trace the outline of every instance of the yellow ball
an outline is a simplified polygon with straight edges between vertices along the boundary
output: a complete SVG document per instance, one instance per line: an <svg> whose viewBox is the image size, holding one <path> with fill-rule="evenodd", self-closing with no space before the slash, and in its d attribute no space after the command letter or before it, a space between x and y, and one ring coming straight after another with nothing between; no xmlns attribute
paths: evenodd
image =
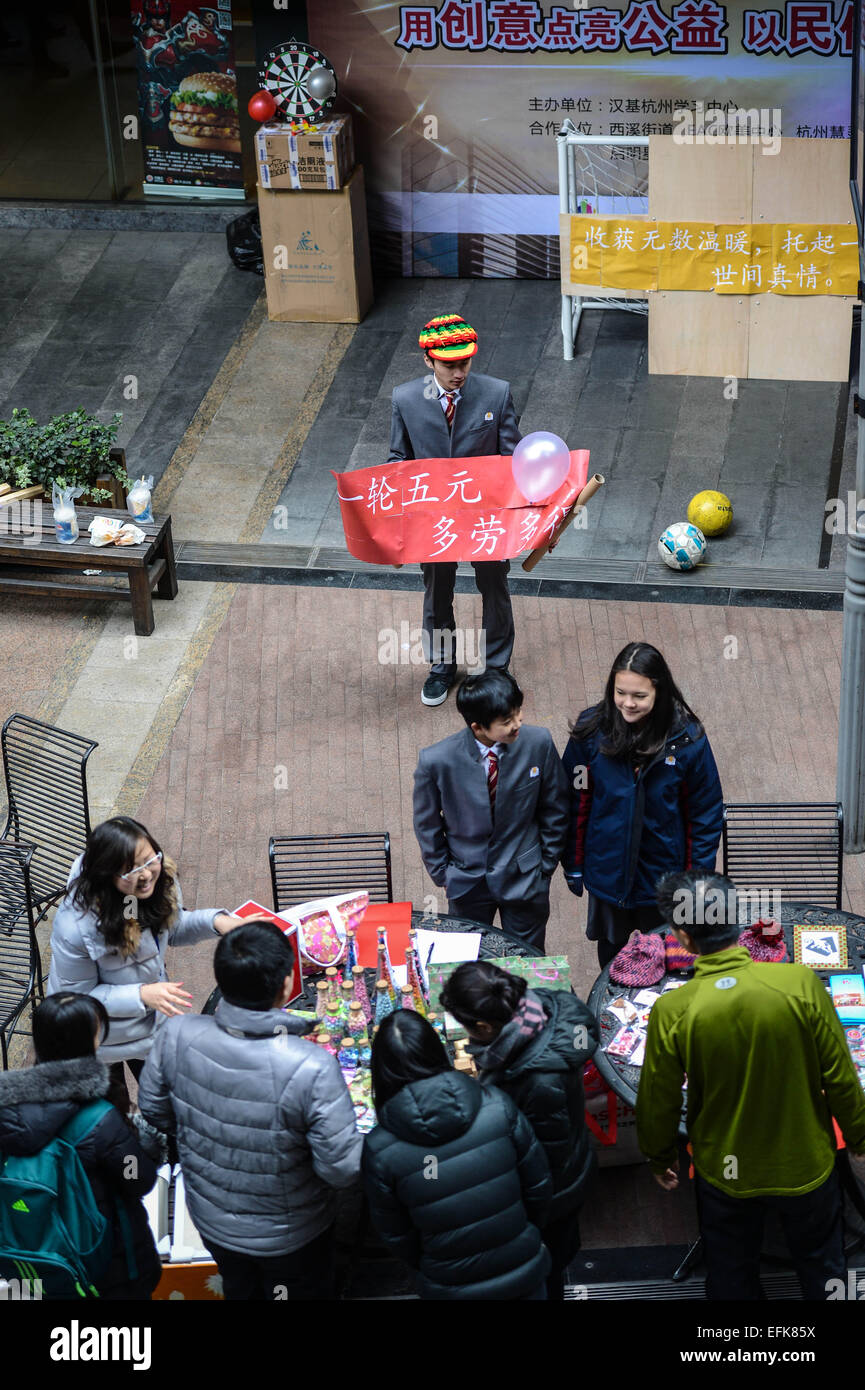
<svg viewBox="0 0 865 1390"><path fill-rule="evenodd" d="M694 495L687 508L687 518L690 523L696 526L707 536L717 536L723 534L729 527L733 518L733 509L729 498L719 491L706 490Z"/></svg>

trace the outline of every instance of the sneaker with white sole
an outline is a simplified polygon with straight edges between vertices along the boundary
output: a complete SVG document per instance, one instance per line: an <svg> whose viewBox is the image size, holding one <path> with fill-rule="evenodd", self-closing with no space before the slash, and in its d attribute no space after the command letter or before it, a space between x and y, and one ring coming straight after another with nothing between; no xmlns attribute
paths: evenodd
<svg viewBox="0 0 865 1390"><path fill-rule="evenodd" d="M451 688L455 681L456 676L430 672L424 684L421 694L421 701L426 706L438 706L445 702Z"/></svg>

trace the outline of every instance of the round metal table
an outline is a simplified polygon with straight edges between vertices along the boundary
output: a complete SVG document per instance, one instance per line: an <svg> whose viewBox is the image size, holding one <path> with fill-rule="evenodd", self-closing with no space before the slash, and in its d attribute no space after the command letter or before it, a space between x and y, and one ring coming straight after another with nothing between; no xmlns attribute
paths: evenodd
<svg viewBox="0 0 865 1390"><path fill-rule="evenodd" d="M606 1011L607 1006L613 999L623 995L630 999L643 987L627 987L609 979L609 964L600 974L593 987L587 1002L599 1025L600 1043L593 1059L598 1071L611 1090L630 1108L635 1107L641 1069L629 1065L627 1060L610 1056L604 1049L621 1026L616 1016ZM793 926L800 923L815 926L843 924L846 928L849 971L861 971L865 962L865 918L851 913L816 907L805 903L790 902L782 907L779 919L783 929L789 957L793 961ZM692 978L693 972L670 974L648 988L660 990L667 979L686 980ZM815 972L826 981L831 973L839 973L839 966L828 970ZM668 928L662 927L652 934L666 934ZM685 1136L684 1115L680 1133Z"/></svg>

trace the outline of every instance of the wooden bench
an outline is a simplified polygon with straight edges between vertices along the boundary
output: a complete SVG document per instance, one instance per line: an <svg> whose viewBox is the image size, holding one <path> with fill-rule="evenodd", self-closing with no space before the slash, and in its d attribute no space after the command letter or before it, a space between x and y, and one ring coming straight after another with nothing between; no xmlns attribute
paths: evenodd
<svg viewBox="0 0 865 1390"><path fill-rule="evenodd" d="M145 541L136 546L92 546L87 528L94 516L117 518L128 523L132 520L126 511L79 507L77 511L80 535L73 544L61 544L56 538L51 503L43 500L41 508L31 503L22 516L18 507L0 505L0 592L28 592L36 596L85 597L131 601L134 630L137 635L150 635L154 630L152 595L154 588L160 598L173 599L178 591L170 516L158 516L150 523L132 522L147 535ZM122 584L99 583L83 572L88 570L100 571L107 578L128 579L128 589ZM66 581L44 579L41 571L70 573ZM31 575L10 573L17 569L36 571Z"/></svg>

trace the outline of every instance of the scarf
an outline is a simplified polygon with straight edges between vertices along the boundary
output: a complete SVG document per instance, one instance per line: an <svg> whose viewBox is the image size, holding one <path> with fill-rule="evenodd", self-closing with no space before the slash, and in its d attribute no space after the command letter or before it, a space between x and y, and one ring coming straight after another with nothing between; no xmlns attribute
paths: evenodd
<svg viewBox="0 0 865 1390"><path fill-rule="evenodd" d="M502 1070L546 1025L548 1020L540 998L534 991L528 989L509 1022L505 1024L496 1038L485 1047L473 1046L469 1048L481 1072Z"/></svg>

